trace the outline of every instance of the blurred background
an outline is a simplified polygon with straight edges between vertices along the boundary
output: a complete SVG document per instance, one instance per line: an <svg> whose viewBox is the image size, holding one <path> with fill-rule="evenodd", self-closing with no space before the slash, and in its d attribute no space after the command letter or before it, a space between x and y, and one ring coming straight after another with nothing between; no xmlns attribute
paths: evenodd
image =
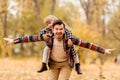
<svg viewBox="0 0 120 80"><path fill-rule="evenodd" d="M16 59L20 59L21 62L22 60L24 65L24 59L27 58L27 60L32 59L38 62L36 63L37 69L40 64L39 60L40 61L42 57L42 53L45 46L44 42L39 42L22 44L12 45L8 45L4 42L3 37L7 37L12 38L24 36L29 35L38 34L41 29L46 27L44 23L43 22L44 18L50 14L54 15L65 22L69 27L73 34L85 41L89 41L89 42L97 44L105 48L116 48L116 50L110 55L103 54L105 55L103 55L93 51L75 46L78 53L80 60L81 64L99 64L97 65L102 66L106 63L112 62L110 63L120 64L120 35L119 37L120 31L120 0L0 0L0 51L0 60L1 62L0 67L1 65L4 67L2 64L6 58L9 60L15 61ZM103 80L104 79L106 78L102 76ZM100 69L101 71L101 67L97 67ZM117 80L117 77L113 79ZM100 76L101 78L101 74L100 72ZM37 79L33 79L31 80L35 80Z"/></svg>

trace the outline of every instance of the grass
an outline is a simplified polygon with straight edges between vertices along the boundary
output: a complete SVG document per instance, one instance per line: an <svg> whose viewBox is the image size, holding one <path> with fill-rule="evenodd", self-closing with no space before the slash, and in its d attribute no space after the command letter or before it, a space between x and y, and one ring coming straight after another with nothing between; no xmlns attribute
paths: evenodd
<svg viewBox="0 0 120 80"><path fill-rule="evenodd" d="M39 60L36 58L27 58L17 59L7 58L3 58L5 59L0 59L0 80L47 80L48 75L48 71L46 71L42 73L37 73L36 71L40 68L41 64L41 60ZM101 67L100 65L96 64L82 64L81 67L83 74L84 75L77 75L77 74L73 68L73 70L71 75L70 80L120 80L120 75L119 77L120 71L120 65L119 65L112 63L108 62L106 63Z"/></svg>

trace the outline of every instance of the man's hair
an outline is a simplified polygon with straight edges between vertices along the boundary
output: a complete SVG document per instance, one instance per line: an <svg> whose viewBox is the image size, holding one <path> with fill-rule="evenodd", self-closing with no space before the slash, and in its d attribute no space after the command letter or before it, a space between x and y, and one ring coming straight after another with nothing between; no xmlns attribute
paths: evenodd
<svg viewBox="0 0 120 80"><path fill-rule="evenodd" d="M57 19L59 20L55 20L52 25L54 29L55 24L56 25L60 25L63 24L64 29L65 28L65 24L61 21L63 20Z"/></svg>
<svg viewBox="0 0 120 80"><path fill-rule="evenodd" d="M44 22L44 24L48 24L46 23L52 21L59 19L53 15L47 15L49 16L45 17Z"/></svg>

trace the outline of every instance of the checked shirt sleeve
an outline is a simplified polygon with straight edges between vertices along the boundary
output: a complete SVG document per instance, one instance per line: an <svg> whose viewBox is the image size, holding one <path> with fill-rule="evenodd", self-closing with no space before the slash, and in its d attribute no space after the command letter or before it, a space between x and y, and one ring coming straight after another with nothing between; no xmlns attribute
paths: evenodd
<svg viewBox="0 0 120 80"><path fill-rule="evenodd" d="M72 38L72 32L68 29L66 27L65 33L69 40L70 39Z"/></svg>
<svg viewBox="0 0 120 80"><path fill-rule="evenodd" d="M104 53L103 54L105 53L105 49L95 44L88 42L83 41L78 39L79 38L74 37L73 39L72 37L72 41L74 45L78 45L78 46L86 48L91 50L96 51L100 53Z"/></svg>
<svg viewBox="0 0 120 80"><path fill-rule="evenodd" d="M71 48L71 51L73 55L73 57L76 57L77 53L77 52L74 47L73 45Z"/></svg>
<svg viewBox="0 0 120 80"><path fill-rule="evenodd" d="M45 29L40 30L40 34L39 34L41 39L43 40L43 39L42 35L47 33L47 31L48 33L47 28L43 28Z"/></svg>
<svg viewBox="0 0 120 80"><path fill-rule="evenodd" d="M42 41L42 38L41 40L40 35L30 35L32 36L27 36L16 38L14 40L14 44L22 43L31 42Z"/></svg>
<svg viewBox="0 0 120 80"><path fill-rule="evenodd" d="M52 36L52 32L49 28L45 28L40 31L40 36L41 40L44 40L42 36L44 34L51 34Z"/></svg>

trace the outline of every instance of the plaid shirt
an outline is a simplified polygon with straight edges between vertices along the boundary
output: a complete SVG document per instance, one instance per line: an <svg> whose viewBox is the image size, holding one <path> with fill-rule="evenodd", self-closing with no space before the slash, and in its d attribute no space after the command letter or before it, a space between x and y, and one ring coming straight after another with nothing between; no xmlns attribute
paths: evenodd
<svg viewBox="0 0 120 80"><path fill-rule="evenodd" d="M69 40L70 39L72 38L72 33L69 29L65 28L65 34Z"/></svg>
<svg viewBox="0 0 120 80"><path fill-rule="evenodd" d="M41 39L43 39L42 35L45 34L50 33L51 35L50 36L53 34L51 30L52 29L46 28L45 28L40 31L40 35ZM70 39L72 38L72 33L69 29L65 28L65 38ZM70 51L74 59L78 56L77 52L74 47L75 46L72 46ZM47 46L50 44L46 42L46 44L49 44Z"/></svg>
<svg viewBox="0 0 120 80"><path fill-rule="evenodd" d="M40 30L39 36L40 34L41 39L43 39L42 35L45 34L49 34L50 37L52 34L53 34L51 29L47 28L43 28L45 29ZM51 35L50 36L50 34L51 34Z"/></svg>
<svg viewBox="0 0 120 80"><path fill-rule="evenodd" d="M94 51L96 51L100 53L104 53L105 51L105 49L99 46L92 43L83 41L79 39L74 36L71 38L71 39L74 45L78 45L78 46L90 49ZM19 43L32 42L41 41L45 41L41 39L40 36L41 35L33 35L29 36L21 37L14 39L14 43L16 44ZM52 42L50 40L54 37L50 37L52 38L47 42ZM67 45L67 41L65 39L65 44ZM66 38L62 38L64 39Z"/></svg>
<svg viewBox="0 0 120 80"><path fill-rule="evenodd" d="M71 38L71 39L74 45L75 45L86 48L91 50L96 51L103 54L105 51L105 49L99 46L92 43L86 42L79 39L74 36ZM40 36L41 35L33 35L31 36L27 36L19 38L14 39L14 43L16 44L19 43L32 42L41 41L45 41L41 39ZM74 60L73 59L74 55L76 55L76 51L75 53L74 50L71 49L72 50L71 52L69 47L68 48L67 41L69 39L63 38L63 43L64 41L63 45L64 43L64 49L66 52L67 55L68 53L68 60L73 68L74 64ZM51 37L48 42L47 46L50 47L51 51L52 50L53 44L53 37Z"/></svg>
<svg viewBox="0 0 120 80"><path fill-rule="evenodd" d="M27 36L16 38L14 40L14 44L22 43L33 42L39 41L43 41L43 39L39 36L41 35L30 35L32 36Z"/></svg>
<svg viewBox="0 0 120 80"><path fill-rule="evenodd" d="M73 35L72 41L74 45L78 45L78 46L86 48L91 50L96 51L103 54L105 53L105 49L101 47L100 46L89 42L83 41L74 36Z"/></svg>

